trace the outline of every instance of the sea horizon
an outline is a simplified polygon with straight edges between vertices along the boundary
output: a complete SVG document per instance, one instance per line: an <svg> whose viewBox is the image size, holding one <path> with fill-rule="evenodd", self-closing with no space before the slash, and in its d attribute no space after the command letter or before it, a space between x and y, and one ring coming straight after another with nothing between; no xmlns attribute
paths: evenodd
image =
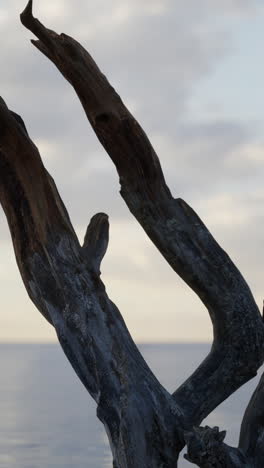
<svg viewBox="0 0 264 468"><path fill-rule="evenodd" d="M112 468L112 459L106 434L103 426L96 416L96 405L72 369L58 343L6 343L0 342L0 370L1 374L0 395L0 409L2 417L0 421L0 468L51 468ZM169 392L173 392L196 368L210 350L210 343L173 343L139 343L139 348L148 364L161 383ZM238 444L239 431L243 414L259 378L259 376L245 385L217 408L203 421L202 425L219 426L221 430L227 430L226 442L234 446ZM184 460L181 455L178 467L185 468L191 464Z"/></svg>

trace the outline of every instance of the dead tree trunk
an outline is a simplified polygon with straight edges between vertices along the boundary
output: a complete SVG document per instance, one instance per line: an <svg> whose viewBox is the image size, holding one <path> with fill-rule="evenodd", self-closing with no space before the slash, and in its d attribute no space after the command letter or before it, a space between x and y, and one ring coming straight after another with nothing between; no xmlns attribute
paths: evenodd
<svg viewBox="0 0 264 468"><path fill-rule="evenodd" d="M201 463L197 457L197 430L193 429L218 405L243 384L255 375L264 358L264 329L261 315L247 284L229 257L220 247L197 215L183 200L173 198L165 182L159 160L147 137L88 53L78 42L64 34L58 35L41 24L32 14L32 0L21 15L21 22L39 38L32 43L52 61L74 88L82 104L88 119L100 141L116 166L120 178L121 194L128 207L169 264L197 294L208 309L213 324L214 340L210 354L188 380L171 395L160 384L150 370L135 345L118 310L108 297L100 277L100 265L108 245L108 217L104 214L98 214L93 217L88 227L83 246L80 245L53 180L44 167L37 149L29 137L22 119L8 108L2 99L0 105L0 200L8 221L17 261L23 281L30 297L38 309L55 328L61 345L78 376L98 405L97 414L107 431L116 468L176 468L179 453L187 440L190 460ZM235 456L239 464L235 466L231 455L221 467L242 466L248 455L253 459L258 445L247 435L257 410L249 408L241 439L242 449ZM214 431L214 436L220 446L222 451L222 435ZM252 405L260 404L257 396Z"/></svg>

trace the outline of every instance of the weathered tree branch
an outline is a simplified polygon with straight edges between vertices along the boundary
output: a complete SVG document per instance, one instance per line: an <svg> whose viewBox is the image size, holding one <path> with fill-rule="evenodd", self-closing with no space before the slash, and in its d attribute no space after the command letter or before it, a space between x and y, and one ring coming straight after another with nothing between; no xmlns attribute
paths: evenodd
<svg viewBox="0 0 264 468"><path fill-rule="evenodd" d="M185 458L190 462L195 464L201 468L253 468L254 466L245 456L243 452L238 449L226 445L223 441L226 435L225 431L219 432L219 428L215 427L212 429L207 426L206 427L194 428L192 432L186 432L185 437L188 452Z"/></svg>
<svg viewBox="0 0 264 468"><path fill-rule="evenodd" d="M116 306L109 300L100 277L100 263L108 244L108 223L106 214L94 215L88 228L83 248L79 243L53 181L43 165L36 147L30 139L21 118L9 110L1 98L0 105L0 200L8 220L18 265L26 288L31 298L40 311L55 328L62 347L77 374L98 405L97 415L105 426L109 437L116 468L158 467L166 466L171 468L177 466L178 453L183 446L183 422L180 408L169 394L159 383L148 367L134 343Z"/></svg>
<svg viewBox="0 0 264 468"><path fill-rule="evenodd" d="M92 272L96 275L100 275L100 266L107 249L109 238L109 229L108 216L103 213L99 213L92 218L86 232L82 249L84 254L89 260L89 265Z"/></svg>
<svg viewBox="0 0 264 468"><path fill-rule="evenodd" d="M126 108L118 95L101 72L88 52L75 40L64 34L59 35L45 28L32 14L32 0L21 16L22 23L40 39L32 42L38 49L52 61L63 75L73 86L83 106L85 112L98 138L114 162L120 178L121 194L130 209L148 235L171 266L181 277L199 296L208 310L213 324L214 340L210 354L196 371L174 394L175 399L184 410L185 418L192 424L199 424L215 407L254 375L263 361L263 324L259 310L245 281L229 257L220 247L195 212L182 200L173 198L166 184L158 158L147 137L137 122Z"/></svg>
<svg viewBox="0 0 264 468"><path fill-rule="evenodd" d="M246 412L242 426L239 449L232 448L223 443L224 434L215 429L193 428L222 401L255 374L264 357L264 331L262 318L247 284L228 256L217 243L194 211L182 200L173 198L166 184L158 158L147 137L88 53L78 42L64 34L59 35L48 29L33 17L31 0L21 15L21 22L39 38L32 43L54 63L66 79L73 85L94 130L116 166L120 178L121 193L129 208L169 264L197 294L208 309L214 327L214 341L210 354L190 378L172 396L163 388L149 369L134 343L117 308L108 297L100 277L100 266L108 245L109 228L107 215L101 213L94 216L87 229L83 246L79 242L53 180L44 167L37 149L31 140L21 117L8 109L4 101L0 99L0 201L7 217L19 269L29 295L44 317L55 327L60 343L77 374L98 405L98 416L104 424L110 441L116 468L173 468L177 466L178 453L187 441L188 459L204 468L215 467L236 468L246 466L259 467L263 465L249 465L257 457L263 461L263 413L259 406L263 395L262 380Z"/></svg>
<svg viewBox="0 0 264 468"><path fill-rule="evenodd" d="M254 460L254 468L262 468L264 465L264 373L262 376L245 412L241 427L239 445L239 449L243 451L248 459Z"/></svg>
<svg viewBox="0 0 264 468"><path fill-rule="evenodd" d="M204 428L195 428L191 431L186 431L184 435L187 447L187 455L184 457L201 468L263 468L264 464L264 408L263 404L264 400L264 374L263 374L245 412L241 427L239 444L238 448L231 447L223 442L225 437L225 431L220 432L217 427L212 429L207 426Z"/></svg>

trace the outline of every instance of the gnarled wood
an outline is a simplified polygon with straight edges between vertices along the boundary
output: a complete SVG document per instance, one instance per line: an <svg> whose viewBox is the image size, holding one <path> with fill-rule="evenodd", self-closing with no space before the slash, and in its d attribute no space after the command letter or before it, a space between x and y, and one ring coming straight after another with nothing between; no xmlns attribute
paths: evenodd
<svg viewBox="0 0 264 468"><path fill-rule="evenodd" d="M101 213L93 217L87 231L83 247L79 243L53 181L43 165L36 147L30 139L21 118L9 110L1 99L0 107L0 200L8 220L18 265L26 288L31 298L40 311L55 328L62 347L77 374L98 405L97 414L107 430L114 458L115 466L119 468L158 467L166 466L172 468L176 466L178 454L183 444L182 430L183 426L181 410L171 396L159 383L148 367L134 343L116 306L109 300L100 277L100 263L108 244L108 225L107 216Z"/></svg>
<svg viewBox="0 0 264 468"><path fill-rule="evenodd" d="M210 354L189 379L172 396L162 387L145 362L134 343L117 308L108 297L100 277L100 265L108 245L109 228L107 215L101 213L93 216L81 247L53 180L44 167L37 149L30 139L21 117L9 110L3 100L0 101L0 201L7 216L18 265L26 288L31 298L40 311L55 328L62 347L77 374L98 405L98 416L104 424L109 438L116 468L176 468L179 451L187 441L189 460L205 468L210 466L233 468L243 465L262 439L262 428L258 420L260 412L251 409L258 407L262 392L262 386L257 392L245 417L241 434L241 449L232 449L223 443L223 434L216 429L202 428L194 429L215 407L255 374L264 359L264 330L262 318L246 282L228 256L217 243L195 212L181 199L174 199L166 184L158 158L143 130L127 109L89 54L78 42L64 34L59 35L43 26L32 14L32 0L21 15L21 22L39 38L32 43L54 63L62 74L74 87L91 125L116 166L120 178L121 194L132 212L169 264L197 294L208 309L214 327L214 341ZM248 431L250 427L261 427L260 436L249 442Z"/></svg>
<svg viewBox="0 0 264 468"><path fill-rule="evenodd" d="M263 339L263 323L260 313L249 288L244 279L231 260L218 244L195 212L182 200L173 198L165 182L159 160L146 135L138 123L130 113L89 54L76 40L64 34L59 34L46 28L32 15L32 0L21 16L22 23L40 39L32 42L38 49L52 61L63 75L73 86L83 106L85 112L96 134L117 168L120 179L121 193L129 208L148 235L171 266L198 295L208 309L213 324L214 334L214 342L210 354L195 372L174 394L175 399L184 410L185 417L191 424L198 424L220 403L244 383L255 375L264 358Z"/></svg>
<svg viewBox="0 0 264 468"><path fill-rule="evenodd" d="M248 459L253 461L252 465L255 468L262 468L264 465L264 373L262 376L245 412L244 419L243 417L241 428L239 444L239 449L243 451Z"/></svg>
<svg viewBox="0 0 264 468"><path fill-rule="evenodd" d="M207 426L205 427L196 428L191 432L186 432L185 436L188 452L185 458L190 462L195 464L201 468L254 468L255 465L251 463L251 461L247 459L244 453L238 449L226 445L223 441L226 435L225 431L219 432L219 428L215 427L212 429Z"/></svg>
<svg viewBox="0 0 264 468"><path fill-rule="evenodd" d="M238 448L232 447L224 443L225 431L220 432L217 427L212 429L207 426L204 428L195 428L191 431L186 431L184 435L187 447L187 455L184 457L201 468L263 468L264 463L264 374L263 374L245 412L241 427L239 444Z"/></svg>

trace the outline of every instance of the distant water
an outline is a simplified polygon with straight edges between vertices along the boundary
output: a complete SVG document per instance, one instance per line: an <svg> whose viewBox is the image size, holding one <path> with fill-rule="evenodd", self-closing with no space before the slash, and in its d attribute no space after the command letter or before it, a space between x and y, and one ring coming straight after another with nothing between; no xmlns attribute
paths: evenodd
<svg viewBox="0 0 264 468"><path fill-rule="evenodd" d="M103 427L96 417L96 405L77 378L58 345L13 345L0 344L0 370L1 374L0 391L0 468L112 468L111 455ZM209 346L200 344L182 344L166 345L154 344L152 345L140 345L141 352L163 385L172 393L196 367L209 350ZM243 412L256 385L256 380L246 385L211 414L203 424L216 425L228 430L227 442L236 446ZM184 468L193 466L182 459L178 466Z"/></svg>

